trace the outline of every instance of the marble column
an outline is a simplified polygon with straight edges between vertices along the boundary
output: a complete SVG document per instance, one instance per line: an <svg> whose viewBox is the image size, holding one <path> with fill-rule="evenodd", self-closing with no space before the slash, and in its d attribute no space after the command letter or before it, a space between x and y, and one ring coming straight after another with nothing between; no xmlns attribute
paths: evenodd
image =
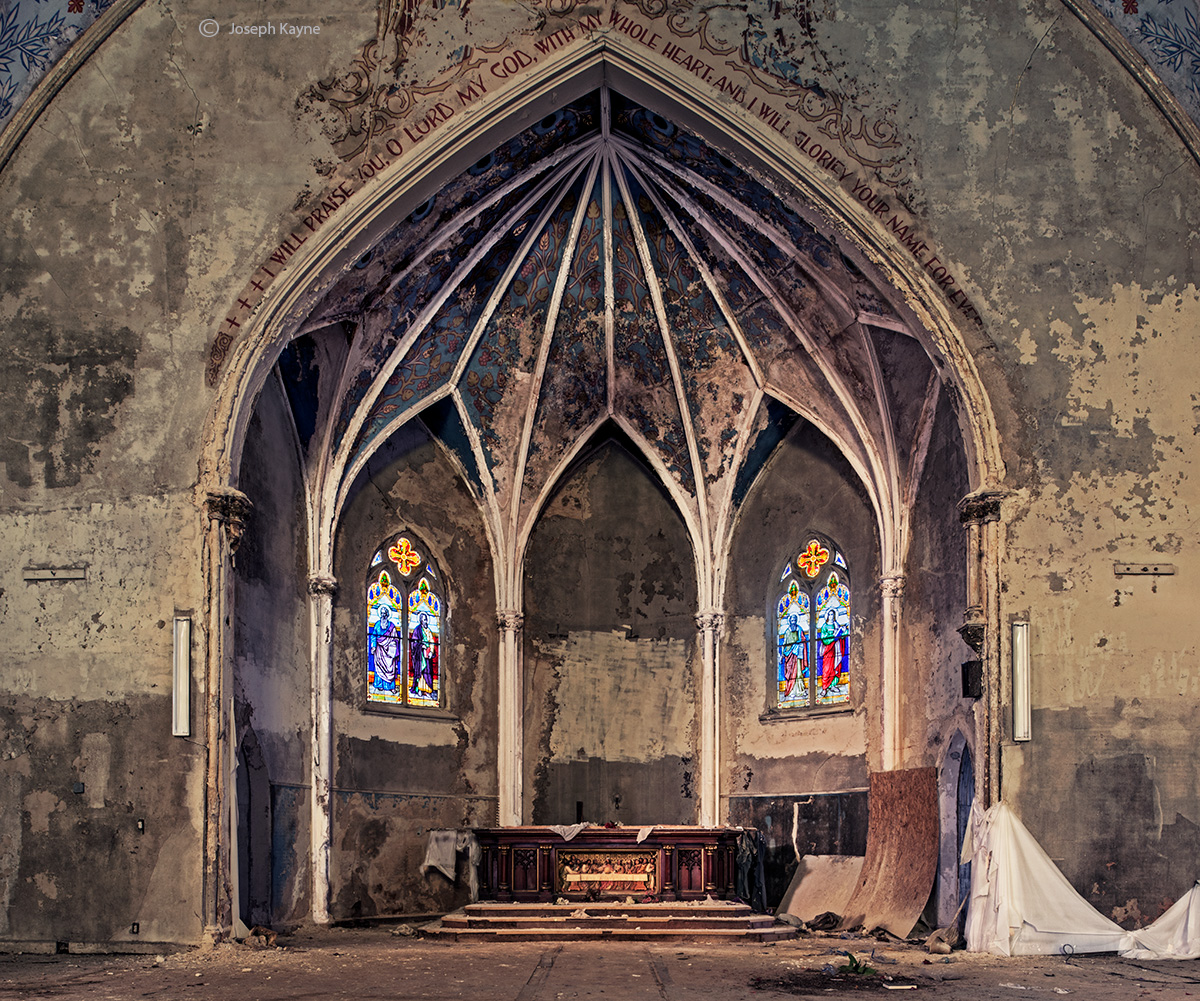
<svg viewBox="0 0 1200 1001"><path fill-rule="evenodd" d="M719 700L718 641L724 617L719 611L710 609L699 613L695 617L702 654L701 697L700 788L699 823L703 826L716 826L719 812Z"/></svg>
<svg viewBox="0 0 1200 1001"><path fill-rule="evenodd" d="M498 761L498 775L499 797L498 820L500 826L519 825L522 821L522 779L523 745L521 725L522 703L522 690L523 614L516 610L500 610L497 615L500 634L499 652Z"/></svg>
<svg viewBox="0 0 1200 1001"><path fill-rule="evenodd" d="M882 661L883 667L882 690L882 765L885 772L903 767L899 658L902 605L905 577L901 572L882 575L879 582L881 598L882 624Z"/></svg>

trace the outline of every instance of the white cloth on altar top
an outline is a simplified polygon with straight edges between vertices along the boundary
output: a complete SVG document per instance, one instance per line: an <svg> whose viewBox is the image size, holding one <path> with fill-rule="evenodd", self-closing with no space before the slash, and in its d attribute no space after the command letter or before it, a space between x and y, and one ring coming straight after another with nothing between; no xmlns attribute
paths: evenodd
<svg viewBox="0 0 1200 1001"><path fill-rule="evenodd" d="M551 825L549 829L559 834L564 840L569 841L573 839L578 833L590 825L586 822L573 825Z"/></svg>

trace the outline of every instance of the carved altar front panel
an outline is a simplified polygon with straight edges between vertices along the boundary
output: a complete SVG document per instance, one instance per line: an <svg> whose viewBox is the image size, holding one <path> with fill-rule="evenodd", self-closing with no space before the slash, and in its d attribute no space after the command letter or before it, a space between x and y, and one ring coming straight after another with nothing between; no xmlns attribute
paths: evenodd
<svg viewBox="0 0 1200 1001"><path fill-rule="evenodd" d="M578 832L569 842L550 827L526 826L475 830L482 852L479 874L480 899L504 901L547 901L561 897L576 901L606 897L651 897L667 901L731 897L735 881L735 848L740 829L684 826L663 826L650 829L590 827Z"/></svg>
<svg viewBox="0 0 1200 1001"><path fill-rule="evenodd" d="M557 851L556 891L561 894L580 891L588 895L597 893L640 894L659 892L658 869L658 851L617 850Z"/></svg>

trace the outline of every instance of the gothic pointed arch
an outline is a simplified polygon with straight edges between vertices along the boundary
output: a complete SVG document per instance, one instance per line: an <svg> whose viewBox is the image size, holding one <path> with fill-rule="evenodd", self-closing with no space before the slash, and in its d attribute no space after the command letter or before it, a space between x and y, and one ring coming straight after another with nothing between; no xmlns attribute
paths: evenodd
<svg viewBox="0 0 1200 1001"><path fill-rule="evenodd" d="M452 175L437 188L428 174L394 171L312 239L229 352L206 458L211 481L233 483L251 399L272 372L287 395L304 460L310 574L328 577L348 510L387 444L418 424L430 430L477 510L490 559L492 602L500 623L500 816L520 820L522 759L518 695L526 543L561 479L600 427L615 426L633 443L681 516L693 560L696 623L705 622L704 667L697 675L704 817L716 818L726 795L716 770L720 633L733 541L747 497L794 420L816 429L839 453L875 524L878 548L869 561L896 580L905 565L912 492L920 482L935 413L953 415L963 429L964 466L971 484L991 484L1001 474L986 399L952 319L925 275L801 164L762 164L740 126L671 87L648 92L617 59L607 85L583 72L563 100L530 90L522 129L473 137L448 128L440 138ZM325 777L314 783L314 853L328 871L332 737L320 707L338 655L321 629L314 631L314 754ZM896 653L867 654L867 690L894 693ZM848 644L834 692L854 691ZM866 707L894 729L897 713L876 699ZM941 386L957 407L937 409ZM865 582L855 565L855 608ZM314 914L330 889L314 891Z"/></svg>

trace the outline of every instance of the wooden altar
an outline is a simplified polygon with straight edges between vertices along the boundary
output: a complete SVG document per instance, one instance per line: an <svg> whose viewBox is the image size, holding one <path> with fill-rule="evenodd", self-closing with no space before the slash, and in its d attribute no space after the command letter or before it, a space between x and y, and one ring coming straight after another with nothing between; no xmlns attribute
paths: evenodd
<svg viewBox="0 0 1200 1001"><path fill-rule="evenodd" d="M733 897L735 881L735 851L740 829L687 826L654 826L642 840L637 840L645 828L588 826L569 840L547 826L519 826L474 830L482 852L479 876L479 892L481 900L547 902L560 898L576 901L618 896L653 897L667 901Z"/></svg>

